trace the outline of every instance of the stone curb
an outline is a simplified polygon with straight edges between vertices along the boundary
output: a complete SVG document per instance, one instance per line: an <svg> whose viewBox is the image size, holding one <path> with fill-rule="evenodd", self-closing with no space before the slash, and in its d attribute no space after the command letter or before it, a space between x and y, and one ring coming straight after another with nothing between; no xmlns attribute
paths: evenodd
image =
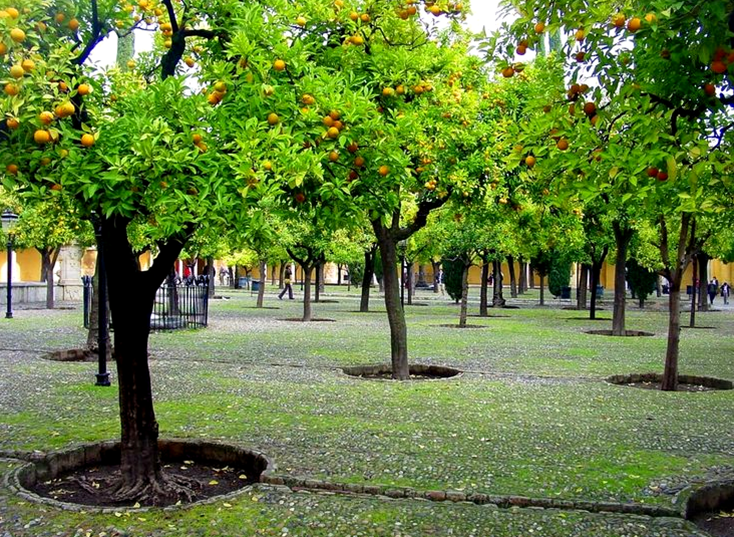
<svg viewBox="0 0 734 537"><path fill-rule="evenodd" d="M24 463L4 474L2 484L19 497L31 502L69 511L104 514L111 514L123 512L145 512L153 510L160 510L164 512L176 511L233 499L252 489L257 482L228 493L207 498L191 503L161 507L99 507L59 501L30 492L22 483L29 473L35 474L39 471L46 472L69 463L75 466L82 466L86 463L99 462L94 460L103 452L119 449L119 441L108 441L75 446L71 448L47 453L40 452L0 451L0 462ZM274 463L260 451L248 450L229 443L186 439L165 438L159 440L160 449L176 450L185 445L194 450L198 449L210 451L220 449L233 449L247 452L251 456L260 458L266 465L264 473L274 470Z"/></svg>
<svg viewBox="0 0 734 537"><path fill-rule="evenodd" d="M683 511L671 508L633 503L607 502L598 502L578 500L564 500L548 498L534 498L519 496L494 495L479 493L468 493L452 490L436 490L422 491L407 487L375 485L364 485L353 483L338 483L264 473L260 482L268 485L283 486L295 491L325 492L347 494L359 494L397 498L417 499L437 502L470 503L478 505L488 505L506 509L513 508L534 508L585 511L595 513L605 513L672 518L683 518Z"/></svg>

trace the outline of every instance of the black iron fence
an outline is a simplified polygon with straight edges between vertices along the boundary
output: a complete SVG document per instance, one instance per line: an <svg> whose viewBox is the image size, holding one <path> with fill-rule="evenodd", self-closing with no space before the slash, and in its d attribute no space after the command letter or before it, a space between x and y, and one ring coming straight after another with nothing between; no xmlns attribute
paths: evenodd
<svg viewBox="0 0 734 537"><path fill-rule="evenodd" d="M208 309L209 291L208 280L206 276L201 276L186 282L166 282L158 289L151 317L151 330L156 331L184 329L192 329L206 327L208 323ZM93 292L93 283L91 277L86 276L82 278L84 285L83 299L84 323L85 328L89 328L89 323ZM110 330L115 328L110 320Z"/></svg>

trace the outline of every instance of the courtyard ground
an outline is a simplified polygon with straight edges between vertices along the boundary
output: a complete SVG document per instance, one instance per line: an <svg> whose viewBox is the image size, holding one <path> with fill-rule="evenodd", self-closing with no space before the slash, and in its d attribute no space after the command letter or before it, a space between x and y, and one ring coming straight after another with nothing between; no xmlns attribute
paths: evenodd
<svg viewBox="0 0 734 537"><path fill-rule="evenodd" d="M733 391L663 393L605 383L609 375L662 371L667 317L662 298L642 312L629 301L628 329L654 332L654 337L614 338L585 334L585 330L611 327L611 322L585 320L586 313L562 309L563 304L550 298L547 307L537 307L537 292L510 302L519 309L491 310L491 318L470 317L470 323L483 328L462 330L440 326L457 321L459 307L429 292L420 292L415 306L407 306L411 362L456 367L465 373L451 380L416 382L371 381L345 376L341 367L389 362L389 331L381 297L372 296L372 313L359 314L357 292L330 288L327 303L314 305L315 316L336 322L300 323L285 320L299 316L301 303L267 294L266 309L257 309L251 292L222 291L228 299L212 301L209 328L198 331L158 333L151 335L151 367L161 436L222 440L264 452L275 464L274 475L335 483L590 502L612 502L680 509L681 492L707 480L734 477ZM263 535L652 536L705 535L680 518L598 514L575 510L499 508L487 505L298 491L270 485L255 485L236 498L183 510L96 514L61 511L22 500L0 484L0 536L217 536ZM54 362L42 358L45 352L81 347L86 339L79 309L43 310L20 308L13 319L0 322L0 454L58 449L81 443L117 438L119 429L114 367L111 388L94 387L95 364ZM734 379L734 312L727 308L697 315L699 325L713 328L682 331L680 373ZM17 463L6 457L0 469L4 475ZM598 315L610 319L609 303Z"/></svg>

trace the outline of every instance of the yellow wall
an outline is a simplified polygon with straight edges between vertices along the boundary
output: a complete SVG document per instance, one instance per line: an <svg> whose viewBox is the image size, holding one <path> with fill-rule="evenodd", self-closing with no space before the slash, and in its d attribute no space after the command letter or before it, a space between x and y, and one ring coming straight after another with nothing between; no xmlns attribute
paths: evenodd
<svg viewBox="0 0 734 537"><path fill-rule="evenodd" d="M41 273L41 256L36 249L27 249L29 250L13 251L13 281L20 282L40 281ZM7 277L7 250L3 248L0 254L0 281L6 281Z"/></svg>

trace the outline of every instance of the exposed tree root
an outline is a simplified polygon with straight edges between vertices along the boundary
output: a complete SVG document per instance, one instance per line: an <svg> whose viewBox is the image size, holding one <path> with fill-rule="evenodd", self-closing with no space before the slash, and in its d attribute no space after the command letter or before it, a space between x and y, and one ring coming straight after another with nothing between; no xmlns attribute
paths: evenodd
<svg viewBox="0 0 734 537"><path fill-rule="evenodd" d="M202 488L202 483L196 480L177 475L170 475L163 472L158 476L143 476L131 484L124 482L119 471L104 479L81 477L74 478L75 482L82 488L91 494L97 494L102 486L109 490L116 503L125 504L133 504L137 503L150 506L171 505L178 502L189 503L197 500L196 491Z"/></svg>
<svg viewBox="0 0 734 537"><path fill-rule="evenodd" d="M158 505L175 503L179 501L187 503L195 501L196 497L195 490L201 488L201 482L181 476L171 475L161 472L160 476L143 476L131 484L125 483L120 479L113 495L116 501L123 503L130 502L135 502L146 505Z"/></svg>

